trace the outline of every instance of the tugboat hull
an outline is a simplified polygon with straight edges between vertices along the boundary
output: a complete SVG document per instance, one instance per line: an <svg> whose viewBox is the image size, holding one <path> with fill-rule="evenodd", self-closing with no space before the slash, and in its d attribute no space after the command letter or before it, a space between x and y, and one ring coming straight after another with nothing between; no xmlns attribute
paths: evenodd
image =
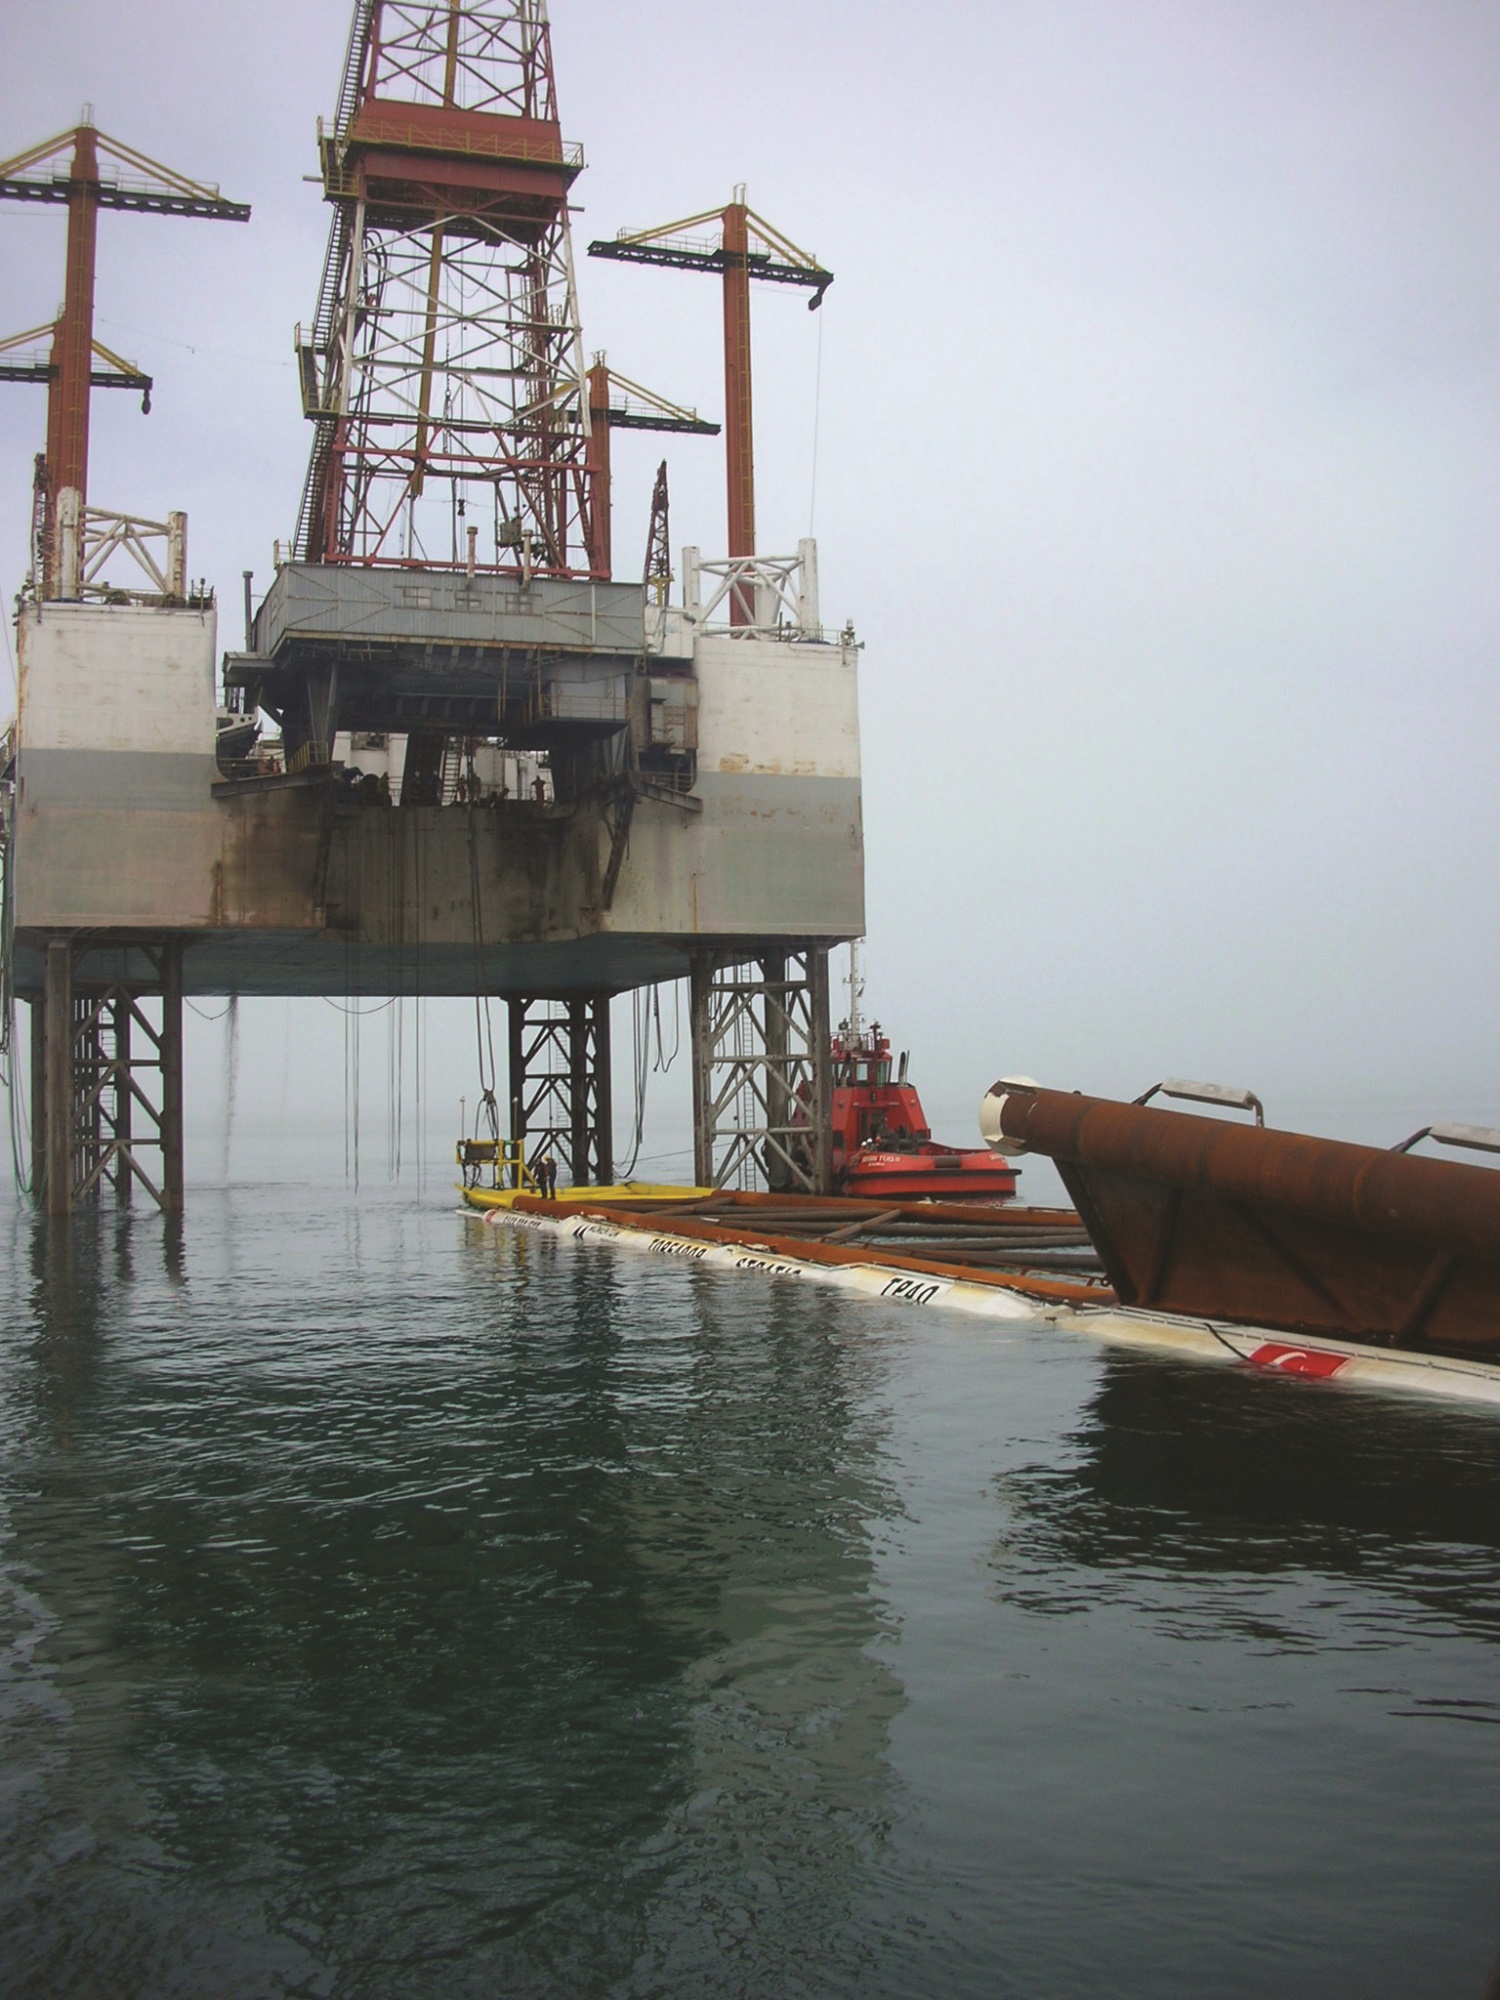
<svg viewBox="0 0 1500 2000"><path fill-rule="evenodd" d="M900 1201L945 1200L964 1202L1014 1201L1016 1193L1016 1171L987 1152L937 1152L929 1153L871 1152L867 1150L858 1154L848 1170L845 1187L851 1197Z"/></svg>

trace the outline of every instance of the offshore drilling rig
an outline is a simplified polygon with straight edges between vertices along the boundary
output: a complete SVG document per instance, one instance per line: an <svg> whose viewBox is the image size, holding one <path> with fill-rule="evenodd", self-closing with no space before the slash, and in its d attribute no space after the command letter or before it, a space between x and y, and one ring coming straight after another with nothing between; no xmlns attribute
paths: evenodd
<svg viewBox="0 0 1500 2000"><path fill-rule="evenodd" d="M218 672L215 594L188 579L185 516L154 523L87 504L86 437L89 386L150 384L92 341L93 231L99 208L141 206L238 220L249 212L87 128L0 166L0 196L68 204L68 298L60 324L0 345L0 375L48 386L48 446L37 467L33 560L18 619L19 713L4 768L6 1011L30 1003L33 1186L50 1213L136 1186L170 1211L183 1203L181 1013L184 995L495 995L509 1003L509 1137L559 1153L577 1183L612 1179L609 1001L617 992L689 978L697 1180L822 1191L831 1180L828 949L864 930L856 640L821 628L814 543L772 556L755 552L750 333L751 279L804 287L818 305L832 275L736 198L721 211L594 244L595 255L717 274L724 300L728 555L682 551L680 601L672 602L665 470L658 476L644 576L613 575L609 435L616 426L714 434L719 428L585 359L570 232L570 192L584 162L559 125L547 16L541 0L358 0L334 118L318 135L330 241L312 320L295 341L311 453L294 535L266 595Z"/></svg>

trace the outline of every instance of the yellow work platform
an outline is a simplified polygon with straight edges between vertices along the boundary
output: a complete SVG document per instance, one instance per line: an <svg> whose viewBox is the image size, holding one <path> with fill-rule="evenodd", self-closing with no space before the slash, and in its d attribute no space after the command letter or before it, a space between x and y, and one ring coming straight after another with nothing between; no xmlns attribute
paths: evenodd
<svg viewBox="0 0 1500 2000"><path fill-rule="evenodd" d="M702 1187L633 1182L603 1187L580 1186L559 1189L553 1199L559 1204L586 1204L590 1206L614 1202L628 1204L645 1200L662 1201L688 1201L712 1197L716 1190ZM483 1210L512 1208L519 1193L535 1194L537 1189L462 1187L459 1191L468 1206Z"/></svg>

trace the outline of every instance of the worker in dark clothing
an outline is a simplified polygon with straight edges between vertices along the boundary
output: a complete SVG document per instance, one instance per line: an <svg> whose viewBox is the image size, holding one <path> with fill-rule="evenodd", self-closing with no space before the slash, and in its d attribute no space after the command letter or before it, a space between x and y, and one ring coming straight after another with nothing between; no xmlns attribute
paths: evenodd
<svg viewBox="0 0 1500 2000"><path fill-rule="evenodd" d="M534 1164L540 1192L545 1199L556 1199L557 1165L550 1153L544 1153Z"/></svg>

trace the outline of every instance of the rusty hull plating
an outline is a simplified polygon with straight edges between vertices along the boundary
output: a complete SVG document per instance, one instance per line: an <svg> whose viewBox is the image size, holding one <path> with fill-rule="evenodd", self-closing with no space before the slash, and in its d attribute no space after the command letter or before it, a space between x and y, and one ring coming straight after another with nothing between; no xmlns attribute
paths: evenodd
<svg viewBox="0 0 1500 2000"><path fill-rule="evenodd" d="M1488 1360L1500 1360L1500 1174L1491 1169L1006 1082L992 1092L991 1116L1006 1140L1053 1159L1123 1305Z"/></svg>

